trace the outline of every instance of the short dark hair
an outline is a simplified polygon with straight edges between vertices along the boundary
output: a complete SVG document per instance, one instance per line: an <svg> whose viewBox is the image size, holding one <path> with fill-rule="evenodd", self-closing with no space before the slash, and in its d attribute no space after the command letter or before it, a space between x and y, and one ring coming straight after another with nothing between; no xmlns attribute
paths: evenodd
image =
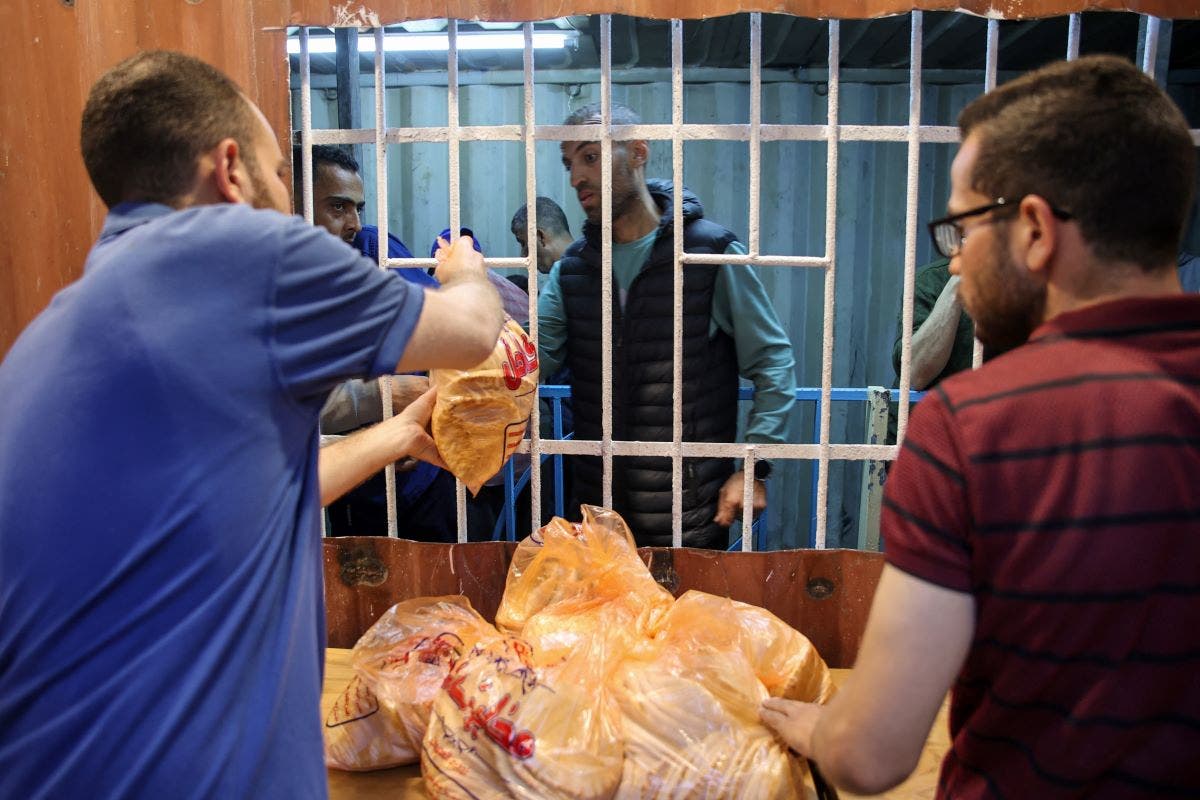
<svg viewBox="0 0 1200 800"><path fill-rule="evenodd" d="M93 185L106 206L134 200L176 205L193 187L196 177L196 163L201 154L228 137L238 142L242 157L251 169L257 169L251 145L258 122L249 103L235 83L217 69L191 56L169 51L146 51L127 59L108 71L92 86L82 117L80 140L83 159Z"/></svg>
<svg viewBox="0 0 1200 800"><path fill-rule="evenodd" d="M536 199L536 210L537 222L540 228L555 234L563 234L570 235L569 224L565 214L561 207L549 197L539 196ZM515 235L518 231L525 232L528 224L528 205L522 205L513 216L511 223L511 230Z"/></svg>
<svg viewBox="0 0 1200 800"><path fill-rule="evenodd" d="M978 132L980 147L971 180L973 189L991 197L1013 200L1035 193L1077 219L1084 237L1099 258L1136 263L1147 271L1174 263L1192 200L1196 165L1195 149L1182 113L1154 81L1124 59L1113 56L1091 56L1068 62L1058 62L1024 75L975 100L962 111L958 123L964 138Z"/></svg>
<svg viewBox="0 0 1200 800"><path fill-rule="evenodd" d="M565 120L564 125L578 125L587 124L593 119L599 119L601 115L601 103L591 103L580 108L571 113ZM622 104L614 102L611 105L611 118L612 124L623 125L636 125L642 122L640 116L630 108Z"/></svg>
<svg viewBox="0 0 1200 800"><path fill-rule="evenodd" d="M318 144L311 147L314 178L318 173L321 165L329 165L342 168L356 174L361 173L360 163L354 158L348 147L339 145L328 145ZM294 145L292 155L292 167L295 183L299 184L302 167L302 149L301 145Z"/></svg>

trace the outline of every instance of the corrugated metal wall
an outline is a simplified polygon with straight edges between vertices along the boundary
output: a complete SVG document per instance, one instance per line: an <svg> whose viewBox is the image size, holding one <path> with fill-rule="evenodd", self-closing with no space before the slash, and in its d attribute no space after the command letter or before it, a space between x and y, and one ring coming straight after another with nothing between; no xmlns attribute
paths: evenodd
<svg viewBox="0 0 1200 800"><path fill-rule="evenodd" d="M848 142L840 147L834 387L893 386L891 355L902 294L906 160L905 144ZM766 143L763 147L761 231L763 253L820 255L824 244L825 152L824 143ZM519 256L518 246L508 230L511 216L525 201L523 146L519 142L462 144L462 220L475 231L490 256ZM427 255L434 236L448 224L447 146L438 144L391 146L389 176L389 230L402 237L416 255ZM702 198L707 216L744 235L748 224L748 144L693 142L685 145L685 184ZM818 270L776 268L759 271L794 346L799 386L820 386L823 284ZM771 547L807 546L810 527L812 467L805 461L780 464L771 483L768 542ZM843 124L905 124L908 112L908 84L843 83L840 104ZM822 124L827 118L823 84L795 82L763 84L763 122ZM686 122L745 123L749 118L749 86L742 83L695 83L685 86ZM829 546L855 546L862 462L833 462L829 493ZM460 87L460 120L463 125L520 124L522 86L470 85ZM445 87L415 86L387 90L388 126L446 125L447 103ZM924 145L921 154L919 221L940 215L948 194L953 145ZM563 170L556 142L538 144L537 191L560 202L578 235L583 216ZM538 124L560 124L572 109L600 99L595 84L537 84L535 100ZM925 86L923 123L953 124L959 110L982 91L982 74L978 84ZM670 83L614 85L613 98L637 110L647 122L668 122L671 108ZM831 442L864 442L863 404L845 402L834 406ZM791 421L790 441L813 441L814 408L800 403ZM313 127L337 127L334 99L314 90ZM647 177L670 177L670 143L653 144ZM917 265L929 262L932 250L922 227L917 242ZM370 199L375 181L373 153L367 152L363 172ZM374 119L374 92L362 90L363 119ZM375 222L369 199L365 222ZM298 90L293 92L295 119L298 115ZM1195 100L1195 92L1178 97Z"/></svg>

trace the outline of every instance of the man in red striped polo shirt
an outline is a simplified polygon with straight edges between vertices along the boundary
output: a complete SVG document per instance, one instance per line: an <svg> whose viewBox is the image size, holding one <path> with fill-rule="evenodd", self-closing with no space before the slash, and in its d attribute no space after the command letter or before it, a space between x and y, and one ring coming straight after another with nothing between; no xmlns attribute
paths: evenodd
<svg viewBox="0 0 1200 800"><path fill-rule="evenodd" d="M856 667L841 694L826 708L768 700L762 716L797 750L813 758L833 782L859 792L879 792L902 781L914 767L943 697L952 688L949 751L941 768L939 798L1200 797L1200 425L1200 297L1181 294L1175 258L1192 199L1197 156L1183 116L1154 82L1124 60L1106 56L1054 64L1006 84L966 107L959 120L964 142L953 164L949 216L929 225L938 248L961 278L960 294L985 344L1008 353L940 384L918 407L887 485L883 523L887 558Z"/></svg>

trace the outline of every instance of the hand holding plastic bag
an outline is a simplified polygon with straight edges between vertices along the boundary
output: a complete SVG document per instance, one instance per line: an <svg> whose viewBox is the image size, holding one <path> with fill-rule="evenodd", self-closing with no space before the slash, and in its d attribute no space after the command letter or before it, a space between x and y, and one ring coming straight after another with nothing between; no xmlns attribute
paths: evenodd
<svg viewBox="0 0 1200 800"><path fill-rule="evenodd" d="M613 679L613 692L621 708L626 748L623 778L618 797L663 800L718 797L791 799L805 796L805 763L790 753L758 719L758 708L764 698L777 692L812 702L825 702L833 691L828 669L808 640L764 609L694 591L681 596L664 619L653 641L626 659Z"/></svg>
<svg viewBox="0 0 1200 800"><path fill-rule="evenodd" d="M476 495L485 482L499 471L523 439L536 394L538 375L537 348L522 328L509 317L501 329L494 351L488 358L469 370L435 369L430 372L431 383L438 391L432 422L433 438L448 469Z"/></svg>

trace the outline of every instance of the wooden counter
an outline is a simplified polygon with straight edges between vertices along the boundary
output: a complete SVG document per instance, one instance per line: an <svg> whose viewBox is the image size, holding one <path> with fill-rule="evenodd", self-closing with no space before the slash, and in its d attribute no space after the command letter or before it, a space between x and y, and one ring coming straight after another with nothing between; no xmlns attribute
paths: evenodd
<svg viewBox="0 0 1200 800"><path fill-rule="evenodd" d="M330 800L427 800L428 796L424 790L419 764L391 769L358 773L328 770ZM939 767L942 757L948 748L947 707L943 704L914 774L902 785L880 796L897 800L914 800L932 798L936 787ZM325 676L322 698L322 720L352 677L348 649L330 648L327 652ZM850 671L846 669L832 669L834 682L840 685ZM858 795L841 792L841 798L854 798Z"/></svg>

